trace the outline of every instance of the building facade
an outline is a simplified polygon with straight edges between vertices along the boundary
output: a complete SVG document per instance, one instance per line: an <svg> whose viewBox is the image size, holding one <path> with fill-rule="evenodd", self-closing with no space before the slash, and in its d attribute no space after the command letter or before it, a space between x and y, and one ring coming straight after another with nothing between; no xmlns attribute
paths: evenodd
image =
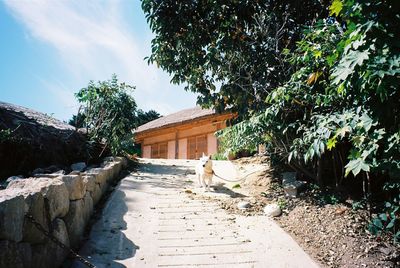
<svg viewBox="0 0 400 268"><path fill-rule="evenodd" d="M184 159L196 159L200 158L202 154L211 155L217 153L218 149L218 142L214 133L226 127L226 121L233 118L234 114L218 114L209 109L201 109L199 106L162 117L138 127L135 132L135 142L141 144L142 153L142 157L147 158Z"/></svg>

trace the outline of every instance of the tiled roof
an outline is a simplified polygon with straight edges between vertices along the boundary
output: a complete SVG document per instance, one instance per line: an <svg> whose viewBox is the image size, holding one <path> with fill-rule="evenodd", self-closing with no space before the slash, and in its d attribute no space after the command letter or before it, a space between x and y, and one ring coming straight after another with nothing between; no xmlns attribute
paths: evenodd
<svg viewBox="0 0 400 268"><path fill-rule="evenodd" d="M135 133L139 133L150 130L162 128L173 125L181 123L186 122L215 114L216 114L214 110L210 109L203 109L197 106L196 107L188 109L183 110L166 116L164 116L140 126L136 129Z"/></svg>

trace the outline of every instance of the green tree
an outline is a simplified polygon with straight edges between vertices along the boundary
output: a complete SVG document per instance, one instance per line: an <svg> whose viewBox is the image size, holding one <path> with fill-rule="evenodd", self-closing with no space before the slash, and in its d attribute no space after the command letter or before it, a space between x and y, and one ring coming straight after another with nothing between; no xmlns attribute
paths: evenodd
<svg viewBox="0 0 400 268"><path fill-rule="evenodd" d="M138 109L137 112L137 118L138 126L142 125L148 122L152 121L161 117L161 116L158 112L154 110L150 110L146 112L140 109Z"/></svg>
<svg viewBox="0 0 400 268"><path fill-rule="evenodd" d="M151 0L142 0L142 7L155 37L152 41L152 53L148 59L173 75L172 82L179 84L186 84L185 89L199 93L198 103L204 106L213 107L218 111L230 109L239 112L239 117L249 117L254 111L258 112L266 106L264 101L270 91L283 83L290 75L292 71L289 64L284 60L283 49L292 50L299 39L303 25L312 25L318 17L327 13L327 5L323 1L313 0L299 1L295 0L287 1L266 0L256 1L241 0L235 1L215 0L187 1L167 0L163 1Z"/></svg>
<svg viewBox="0 0 400 268"><path fill-rule="evenodd" d="M72 116L72 118L68 121L68 125L69 124L77 128L81 128L85 127L85 114L79 111L78 112L77 114Z"/></svg>
<svg viewBox="0 0 400 268"><path fill-rule="evenodd" d="M78 101L82 104L85 120L85 124L88 129L88 133L91 140L104 143L105 147L109 147L114 155L122 153L123 149L122 143L128 141L133 143L132 130L136 128L138 124L136 114L136 103L132 96L129 94L135 87L119 82L115 74L111 79L112 80L97 82L90 81L87 87L82 89L75 94Z"/></svg>

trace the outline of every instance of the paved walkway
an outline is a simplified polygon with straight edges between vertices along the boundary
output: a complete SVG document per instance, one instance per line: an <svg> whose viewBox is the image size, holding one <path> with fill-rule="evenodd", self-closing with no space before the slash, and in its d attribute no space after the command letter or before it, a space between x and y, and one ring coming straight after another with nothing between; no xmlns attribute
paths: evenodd
<svg viewBox="0 0 400 268"><path fill-rule="evenodd" d="M194 175L187 173L193 169L195 161L171 160L143 160L139 171L124 178L112 195L103 211L101 219L93 226L89 239L79 252L99 268L106 267L231 267L305 267L310 268L319 266L296 244L297 243L271 220L263 216L245 217L229 214L211 202L191 198L185 189L194 189ZM233 169L226 161L220 168ZM84 267L78 263L74 263L73 267ZM215 193L206 193L210 196Z"/></svg>

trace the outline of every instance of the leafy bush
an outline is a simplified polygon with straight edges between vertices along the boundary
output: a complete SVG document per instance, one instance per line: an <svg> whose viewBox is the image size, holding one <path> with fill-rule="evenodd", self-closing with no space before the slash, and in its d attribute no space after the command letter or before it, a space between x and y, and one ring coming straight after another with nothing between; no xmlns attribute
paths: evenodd
<svg viewBox="0 0 400 268"><path fill-rule="evenodd" d="M135 88L127 84L118 82L116 75L113 75L111 80L95 83L91 81L86 88L81 89L76 95L79 102L82 103L85 125L88 129L88 133L91 140L101 142L105 144L105 148L109 147L114 155L122 153L124 148L129 147L126 143L133 143L133 139L132 130L137 127L136 106L135 99L128 93Z"/></svg>
<svg viewBox="0 0 400 268"><path fill-rule="evenodd" d="M325 184L321 173L328 169L336 177L336 186L340 185L345 177L352 178L360 178L363 182L364 198L370 202L372 193L371 184L379 185L378 181L389 181L398 186L400 181L400 94L400 58L398 40L400 29L399 4L392 1L369 1L335 0L331 6L331 16L306 29L302 38L294 51L284 50L295 71L287 82L272 90L266 98L267 107L261 114L235 125L219 133L220 138L230 139L225 143L230 150L254 146L265 141L270 152L278 154L280 159L286 159L287 164L321 185ZM386 215L393 215L387 223L379 216L373 223L380 221L393 232L391 222L399 221L399 216L392 205ZM393 188L390 196L397 196L400 190L399 186ZM399 203L398 199L391 199L390 202Z"/></svg>

